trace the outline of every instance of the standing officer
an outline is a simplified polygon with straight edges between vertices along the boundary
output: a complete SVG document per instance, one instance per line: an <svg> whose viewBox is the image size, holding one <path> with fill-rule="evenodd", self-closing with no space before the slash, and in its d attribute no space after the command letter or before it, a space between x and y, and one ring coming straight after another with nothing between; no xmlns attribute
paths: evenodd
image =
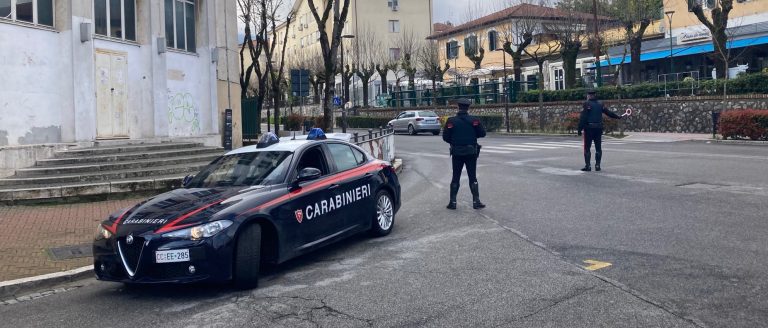
<svg viewBox="0 0 768 328"><path fill-rule="evenodd" d="M443 132L443 140L450 144L450 154L452 157L452 178L450 186L450 199L447 209L456 209L456 197L460 184L460 177L464 165L466 165L471 191L473 198L473 209L480 209L486 206L479 200L479 189L476 174L477 160L480 150L477 139L485 137L486 132L479 119L468 114L470 103L468 99L463 98L456 101L459 108L457 115L448 119Z"/></svg>
<svg viewBox="0 0 768 328"><path fill-rule="evenodd" d="M595 171L601 171L601 159L602 155L601 142L601 137L603 133L603 114L615 119L621 119L621 117L605 108L596 98L596 92L590 89L587 93L587 100L583 105L583 109L580 115L580 119L578 129L578 135L582 137L582 131L584 131L584 143L583 147L585 166L581 171L591 171L590 161L591 159L591 153L590 151L593 140L595 144Z"/></svg>

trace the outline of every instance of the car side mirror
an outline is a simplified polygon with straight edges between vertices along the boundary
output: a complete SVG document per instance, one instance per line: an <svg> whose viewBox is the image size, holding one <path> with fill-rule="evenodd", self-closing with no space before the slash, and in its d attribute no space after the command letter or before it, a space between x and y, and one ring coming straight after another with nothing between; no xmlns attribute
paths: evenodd
<svg viewBox="0 0 768 328"><path fill-rule="evenodd" d="M307 167L307 168L302 169L298 174L297 178L294 184L296 185L302 182L307 181L314 180L319 178L322 176L322 172L319 169L311 167Z"/></svg>
<svg viewBox="0 0 768 328"><path fill-rule="evenodd" d="M189 186L187 185L194 179L195 175L193 174L188 174L190 175L185 176L182 181L181 184L182 188L183 187Z"/></svg>

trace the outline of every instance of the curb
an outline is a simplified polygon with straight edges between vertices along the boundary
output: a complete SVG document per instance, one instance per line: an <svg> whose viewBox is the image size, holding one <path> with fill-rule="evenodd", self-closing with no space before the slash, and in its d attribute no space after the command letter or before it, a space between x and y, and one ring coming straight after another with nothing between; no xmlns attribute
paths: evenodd
<svg viewBox="0 0 768 328"><path fill-rule="evenodd" d="M716 140L707 140L715 143L730 144L740 144L744 145L761 146L768 146L768 141L752 140L724 140L718 139Z"/></svg>
<svg viewBox="0 0 768 328"><path fill-rule="evenodd" d="M93 266L91 265L66 271L47 274L31 277L0 282L0 300L14 297L24 293L33 291L39 289L50 287L63 283L75 281L93 275Z"/></svg>

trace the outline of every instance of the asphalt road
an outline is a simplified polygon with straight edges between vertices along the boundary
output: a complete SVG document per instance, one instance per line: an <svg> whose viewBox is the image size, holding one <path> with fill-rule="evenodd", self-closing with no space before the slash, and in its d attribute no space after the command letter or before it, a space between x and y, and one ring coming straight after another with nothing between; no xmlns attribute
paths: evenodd
<svg viewBox="0 0 768 328"><path fill-rule="evenodd" d="M437 136L397 136L397 154L406 161L401 177L404 204L397 216L395 230L386 238L356 237L267 271L258 290L240 291L216 285L130 287L88 279L0 307L1 326L16 327L132 327L141 326L174 327L247 326L308 327L399 327L403 326L458 327L759 327L768 322L768 301L765 294L767 210L768 204L768 147L679 142L675 143L622 142L604 145L604 172L582 173L578 138L491 137L484 140L479 175L485 211L471 210L469 190L464 179L458 211L445 210L450 172L446 146ZM596 271L584 270L586 259L612 264Z"/></svg>

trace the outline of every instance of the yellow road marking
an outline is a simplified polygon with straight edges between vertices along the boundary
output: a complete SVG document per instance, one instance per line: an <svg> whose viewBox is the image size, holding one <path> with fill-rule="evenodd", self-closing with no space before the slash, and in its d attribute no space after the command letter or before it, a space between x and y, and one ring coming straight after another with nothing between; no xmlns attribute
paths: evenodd
<svg viewBox="0 0 768 328"><path fill-rule="evenodd" d="M587 266L584 266L583 268L590 271L593 271L605 268L611 266L612 264L608 262L604 262L595 260L584 260L583 262L591 265Z"/></svg>

